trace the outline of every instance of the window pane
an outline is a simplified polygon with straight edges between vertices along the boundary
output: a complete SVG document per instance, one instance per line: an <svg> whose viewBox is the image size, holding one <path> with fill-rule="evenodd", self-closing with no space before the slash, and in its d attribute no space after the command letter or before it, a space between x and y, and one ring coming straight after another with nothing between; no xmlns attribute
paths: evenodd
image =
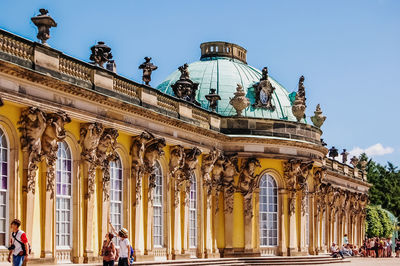
<svg viewBox="0 0 400 266"><path fill-rule="evenodd" d="M117 160L110 162L110 170L109 168L110 174L110 215L111 221L116 230L119 231L123 227L122 224L123 219L122 214L122 204L123 195L122 186L116 185L117 184L122 183L123 176L122 175L122 165L118 157ZM114 238L114 241L117 246L120 244L118 238Z"/></svg>
<svg viewBox="0 0 400 266"><path fill-rule="evenodd" d="M58 157L56 163L56 247L71 247L72 204L72 193L71 189L72 185L72 166L71 168L72 160L71 153L67 143L61 141L58 145Z"/></svg>
<svg viewBox="0 0 400 266"><path fill-rule="evenodd" d="M163 238L163 177L161 167L157 161L155 168L154 175L155 173L155 184L153 197L153 241L155 247L164 247Z"/></svg>
<svg viewBox="0 0 400 266"><path fill-rule="evenodd" d="M260 207L259 211L260 213L259 217L260 231L260 246L277 246L277 189L276 182L272 176L266 174L261 177L260 183Z"/></svg>

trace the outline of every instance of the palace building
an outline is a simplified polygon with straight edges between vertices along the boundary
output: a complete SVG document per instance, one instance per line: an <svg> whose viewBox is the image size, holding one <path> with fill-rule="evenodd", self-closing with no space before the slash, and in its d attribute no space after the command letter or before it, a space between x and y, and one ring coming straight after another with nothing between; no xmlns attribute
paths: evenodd
<svg viewBox="0 0 400 266"><path fill-rule="evenodd" d="M225 42L209 42L201 44L201 60L183 65L157 86L150 86L152 72L158 68L147 57L140 68L143 72L143 84L118 75L109 47L101 41L91 48L90 62L80 61L47 45L50 27L57 24L41 9L41 14L31 19L39 28L38 38L42 43L31 41L0 29L0 158L1 162L0 211L0 262L7 259L10 220L19 218L32 246L32 261L41 264L60 262L82 263L101 261L99 253L110 220L116 229L127 228L137 260L169 260L189 258L242 257L270 255L283 256L314 255L327 252L332 242L342 244L344 234L348 235L350 243L361 245L365 229L365 209L370 185L366 182L365 163L354 158L347 165L347 153L343 151L343 161L337 161L338 151L333 147L329 151L321 138L321 127L326 119L318 105L313 117L306 117L306 79L300 77L297 91L288 93L285 87L268 75L268 68L260 70L247 64L245 49L238 45Z"/></svg>

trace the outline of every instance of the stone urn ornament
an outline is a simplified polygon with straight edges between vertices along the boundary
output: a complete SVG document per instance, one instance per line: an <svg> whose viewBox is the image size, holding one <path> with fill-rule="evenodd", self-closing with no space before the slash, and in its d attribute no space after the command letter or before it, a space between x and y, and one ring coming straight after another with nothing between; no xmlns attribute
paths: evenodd
<svg viewBox="0 0 400 266"><path fill-rule="evenodd" d="M320 104L317 104L316 109L314 112L314 116L311 117L311 122L312 120L313 125L319 128L321 127L326 119L326 116L322 115L322 111L320 107Z"/></svg>
<svg viewBox="0 0 400 266"><path fill-rule="evenodd" d="M237 84L236 92L234 93L234 97L232 98L230 98L230 103L236 111L236 116L238 117L242 116L242 111L247 108L250 104L250 102L248 98L244 95L246 94L240 84Z"/></svg>
<svg viewBox="0 0 400 266"><path fill-rule="evenodd" d="M108 62L110 62L113 57L111 52L111 48L109 46L105 45L105 43L101 41L99 41L98 44L95 45L90 48L92 53L90 56L90 60L92 60L94 64L104 68L104 64Z"/></svg>
<svg viewBox="0 0 400 266"><path fill-rule="evenodd" d="M292 112L295 117L296 117L298 123L299 122L301 121L301 119L305 118L306 102L305 93L304 80L304 76L301 76L299 80L298 86L298 90L295 97L295 100L292 106Z"/></svg>
<svg viewBox="0 0 400 266"><path fill-rule="evenodd" d="M222 99L221 98L216 92L216 89L212 88L211 87L209 94L205 95L205 97L209 103L209 106L212 111L215 112L218 105L218 101Z"/></svg>
<svg viewBox="0 0 400 266"><path fill-rule="evenodd" d="M36 16L31 18L31 21L37 26L38 30L37 38L41 41L42 44L48 46L47 41L50 37L50 28L53 27L57 27L57 23L55 22L53 18L48 15L48 10L41 8L43 9L39 9L40 14Z"/></svg>

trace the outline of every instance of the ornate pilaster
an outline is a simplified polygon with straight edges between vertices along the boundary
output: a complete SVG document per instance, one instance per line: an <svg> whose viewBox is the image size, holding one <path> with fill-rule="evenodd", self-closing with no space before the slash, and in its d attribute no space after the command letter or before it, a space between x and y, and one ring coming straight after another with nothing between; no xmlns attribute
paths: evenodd
<svg viewBox="0 0 400 266"><path fill-rule="evenodd" d="M259 160L255 158L249 158L244 160L241 167L239 176L239 180L237 189L242 195L244 199L243 200L244 217L245 233L245 253L254 253L254 248L252 244L254 224L253 203L253 193L257 185L255 172L258 167L261 167Z"/></svg>
<svg viewBox="0 0 400 266"><path fill-rule="evenodd" d="M45 207L44 217L45 222L43 238L44 236L44 248L41 253L41 258L54 258L53 253L54 246L53 241L54 234L52 234L52 227L54 223L54 207L55 189L56 167L58 147L58 142L62 141L66 138L66 133L64 127L65 124L71 121L69 117L63 112L46 114L46 128L41 139L42 153L47 165L46 176L46 193L44 205Z"/></svg>
<svg viewBox="0 0 400 266"><path fill-rule="evenodd" d="M94 196L95 190L97 161L97 148L102 135L104 131L102 124L95 122L97 123L89 123L81 124L80 135L81 154L82 172L82 177L86 186L85 193L85 203L86 225L84 228L85 241L84 252L84 262L90 262L94 260L95 254L93 254L93 235L94 231L93 224L93 219L95 204L95 200Z"/></svg>
<svg viewBox="0 0 400 266"><path fill-rule="evenodd" d="M220 151L214 148L209 154L203 155L202 160L201 173L202 171L204 196L206 200L205 217L206 217L205 228L206 235L205 242L206 252L206 257L210 257L214 253L216 252L216 237L213 223L216 219L215 218L215 214L213 215L212 209L216 209L215 206L215 201L213 201L213 197L215 199L216 192L215 187L213 188L214 183L212 177L212 171L217 160L221 155ZM214 204L211 203L214 202Z"/></svg>

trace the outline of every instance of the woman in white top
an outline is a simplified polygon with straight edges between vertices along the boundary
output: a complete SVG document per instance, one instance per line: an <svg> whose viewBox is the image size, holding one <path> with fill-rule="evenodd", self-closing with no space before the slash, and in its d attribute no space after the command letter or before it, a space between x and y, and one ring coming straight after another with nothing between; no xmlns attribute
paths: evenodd
<svg viewBox="0 0 400 266"><path fill-rule="evenodd" d="M117 233L117 232L113 226L109 220L109 222L112 232L117 235L120 239L119 248L119 255L118 266L130 266L130 260L131 252L130 243L128 239L128 233L127 229L123 228Z"/></svg>

